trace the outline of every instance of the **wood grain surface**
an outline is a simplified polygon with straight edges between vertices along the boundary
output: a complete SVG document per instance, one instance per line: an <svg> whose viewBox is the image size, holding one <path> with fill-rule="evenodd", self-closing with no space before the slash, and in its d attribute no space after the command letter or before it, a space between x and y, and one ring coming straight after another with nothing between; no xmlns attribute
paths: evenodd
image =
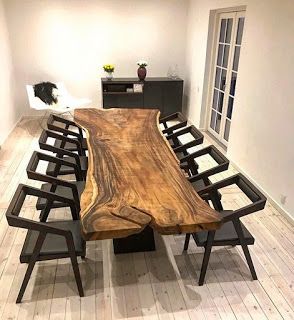
<svg viewBox="0 0 294 320"><path fill-rule="evenodd" d="M81 198L81 210L82 232L86 240L119 238L140 232L148 224L161 234L177 234L197 231L203 229L215 229L220 226L221 220L217 212L210 208L197 194L180 169L178 161L161 131L159 127L159 111L155 109L109 109L105 110L90 108L88 109L75 109L74 120L86 131L88 146L89 166L87 174L86 186Z"/></svg>

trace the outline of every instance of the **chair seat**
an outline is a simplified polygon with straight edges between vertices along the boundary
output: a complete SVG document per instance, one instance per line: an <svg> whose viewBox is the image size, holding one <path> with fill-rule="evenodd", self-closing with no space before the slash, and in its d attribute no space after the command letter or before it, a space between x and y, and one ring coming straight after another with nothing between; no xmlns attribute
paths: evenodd
<svg viewBox="0 0 294 320"><path fill-rule="evenodd" d="M213 246L241 245L238 237L234 226L232 221L230 221L223 224L220 229L216 230ZM199 231L201 232L194 233L193 236L197 245L197 246L204 247L206 246L208 231ZM240 222L243 232L245 239L245 244L248 245L253 245L255 240L254 238L248 230L243 224L244 223ZM223 216L230 214L233 211L223 211L219 213Z"/></svg>
<svg viewBox="0 0 294 320"><path fill-rule="evenodd" d="M43 244L41 250L38 260L48 260L52 259L69 257L68 247L66 242L65 237L59 235L53 234L47 234ZM76 255L79 256L84 256L85 252L85 243L81 235L81 227L79 219L74 221L61 221L47 222L46 224L59 228L66 230L70 230L73 236ZM30 259L34 249L39 233L38 231L28 230L25 240L24 245L21 252L20 259L20 263L28 263Z"/></svg>
<svg viewBox="0 0 294 320"><path fill-rule="evenodd" d="M198 180L194 182L192 182L192 185L195 190L196 191L197 191L205 187L204 181L201 179L199 180Z"/></svg>
<svg viewBox="0 0 294 320"><path fill-rule="evenodd" d="M69 198L73 198L72 190L70 188L62 186L57 186L56 190L53 192L58 195ZM83 181L74 181L70 183L77 185L77 189L80 198L82 192L83 192L85 186L85 182ZM36 208L37 210L41 210L44 209L47 200L39 197L37 201ZM57 208L66 207L69 205L64 203L54 201L50 208ZM45 191L50 191L51 184L47 183L43 184L42 183L41 189Z"/></svg>
<svg viewBox="0 0 294 320"><path fill-rule="evenodd" d="M77 150L77 146L74 143L66 142L64 147L61 149L64 149L70 151L75 151ZM88 149L87 145L87 141L86 138L83 138L82 143L82 149L86 150ZM58 140L56 140L54 144L55 147L60 148L62 141ZM75 140L77 140L76 137Z"/></svg>
<svg viewBox="0 0 294 320"><path fill-rule="evenodd" d="M66 166L62 165L59 171L59 175L63 175L72 174L74 173L74 169L71 167ZM80 160L81 168L82 172L86 172L88 167L88 158L85 156L79 156ZM50 162L47 167L46 174L49 175L54 175L54 172L56 165L55 163ZM72 157L64 157L63 159L69 162L74 163L75 163L75 159Z"/></svg>

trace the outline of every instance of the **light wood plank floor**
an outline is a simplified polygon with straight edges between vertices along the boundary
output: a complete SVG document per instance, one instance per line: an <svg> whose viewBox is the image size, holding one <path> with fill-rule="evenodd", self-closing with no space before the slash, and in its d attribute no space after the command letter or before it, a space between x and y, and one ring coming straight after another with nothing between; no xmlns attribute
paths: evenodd
<svg viewBox="0 0 294 320"><path fill-rule="evenodd" d="M38 150L37 141L41 131L37 119L24 119L14 130L0 151L0 315L1 319L145 319L294 319L294 227L285 220L269 203L263 211L244 218L244 223L256 238L256 244L250 248L259 279L258 281L252 281L240 247L224 247L213 250L206 279L206 284L200 288L197 284L203 252L191 242L187 253L183 253L184 235L156 237L157 251L149 253L139 253L114 256L110 240L92 242L88 243L87 259L79 262L86 296L82 299L78 295L69 259L37 263L21 304L14 303L27 266L19 264L19 256L26 230L8 227L5 216L5 210L19 182L37 185L35 181L28 181L25 169L33 150ZM244 205L247 200L236 188L228 188L222 193L226 208L233 208ZM27 201L23 215L37 218L33 201ZM233 174L237 171L231 168L226 172L214 177L215 181ZM61 218L69 213L64 209L54 211L54 218ZM203 164L208 167L209 163L204 157Z"/></svg>

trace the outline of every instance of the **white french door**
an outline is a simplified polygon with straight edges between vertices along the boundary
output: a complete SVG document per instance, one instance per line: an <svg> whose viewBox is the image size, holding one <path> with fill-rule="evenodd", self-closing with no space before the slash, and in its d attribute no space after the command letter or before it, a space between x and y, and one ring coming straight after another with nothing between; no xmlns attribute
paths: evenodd
<svg viewBox="0 0 294 320"><path fill-rule="evenodd" d="M215 53L215 58L213 67L210 88L211 86L208 113L208 131L212 133L216 138L224 144L227 145L229 138L231 124L235 97L235 91L238 72L239 61L242 39L245 16L245 11L240 12L219 13L216 22L217 27L214 47Z"/></svg>

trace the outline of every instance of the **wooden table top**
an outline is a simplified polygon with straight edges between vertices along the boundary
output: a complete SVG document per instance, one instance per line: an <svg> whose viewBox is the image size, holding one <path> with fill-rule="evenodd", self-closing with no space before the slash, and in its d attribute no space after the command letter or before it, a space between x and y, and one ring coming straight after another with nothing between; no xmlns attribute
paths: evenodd
<svg viewBox="0 0 294 320"><path fill-rule="evenodd" d="M178 161L167 141L161 132L159 125L159 111L155 109L90 109L76 109L74 115L74 121L84 129L87 135L89 163L85 189L81 197L81 211L82 233L86 240L108 239L125 237L142 231L147 224L162 234L175 234L195 232L203 229L207 230L216 229L220 226L221 220L219 214L207 205L197 194L180 169Z"/></svg>

